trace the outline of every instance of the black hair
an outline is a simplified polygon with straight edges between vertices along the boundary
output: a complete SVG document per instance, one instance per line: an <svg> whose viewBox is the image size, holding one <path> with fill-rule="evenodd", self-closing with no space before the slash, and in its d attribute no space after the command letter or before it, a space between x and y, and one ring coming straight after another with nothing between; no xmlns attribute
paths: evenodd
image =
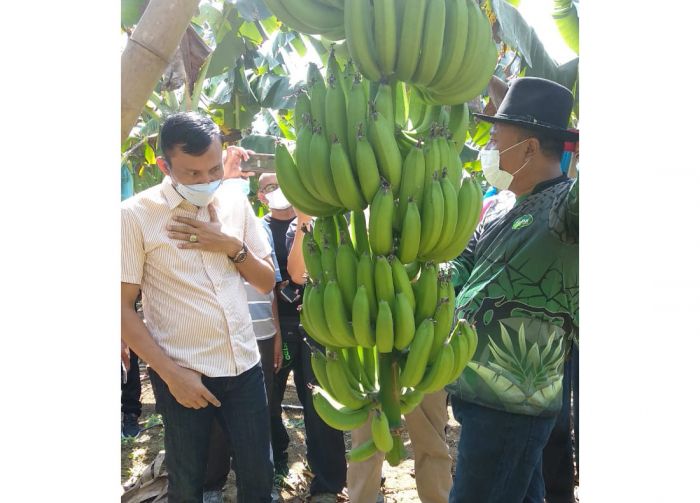
<svg viewBox="0 0 700 503"><path fill-rule="evenodd" d="M160 146L166 160L170 165L170 155L175 148L179 146L182 152L196 156L202 155L210 146L214 138L220 138L220 129L210 118L194 112L180 112L168 116L161 126L160 137Z"/></svg>
<svg viewBox="0 0 700 503"><path fill-rule="evenodd" d="M564 151L564 141L554 138L546 133L542 132L538 132L526 129L523 129L521 133L521 139L533 138L537 139L540 145L540 148L546 156L557 159L560 162Z"/></svg>

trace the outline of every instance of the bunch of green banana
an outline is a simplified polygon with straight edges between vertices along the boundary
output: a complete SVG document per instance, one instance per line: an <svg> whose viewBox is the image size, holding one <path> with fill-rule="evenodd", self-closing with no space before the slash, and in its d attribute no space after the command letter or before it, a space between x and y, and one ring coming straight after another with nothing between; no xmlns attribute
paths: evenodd
<svg viewBox="0 0 700 503"><path fill-rule="evenodd" d="M282 23L299 32L310 34L319 34L330 40L341 40L345 38L343 8L344 0L263 0L266 6Z"/></svg>
<svg viewBox="0 0 700 503"><path fill-rule="evenodd" d="M396 80L411 84L423 101L430 104L464 104L484 89L496 66L497 50L492 37L490 22L474 0L345 0L344 27L348 50L357 67L364 76L372 81L390 82Z"/></svg>

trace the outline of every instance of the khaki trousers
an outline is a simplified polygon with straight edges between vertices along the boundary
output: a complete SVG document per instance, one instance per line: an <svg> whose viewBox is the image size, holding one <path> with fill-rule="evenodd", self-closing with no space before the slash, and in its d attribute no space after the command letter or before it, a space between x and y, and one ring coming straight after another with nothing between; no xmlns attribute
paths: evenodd
<svg viewBox="0 0 700 503"><path fill-rule="evenodd" d="M405 417L406 423L414 454L417 492L422 503L447 503L452 484L451 468L452 462L446 440L445 429L448 421L447 402L447 393L442 390L425 396L420 405ZM380 489L382 466L385 453L379 452L366 461L348 464L347 477L348 492L351 503L375 503ZM351 432L352 446L360 445L371 437L370 420L365 425Z"/></svg>

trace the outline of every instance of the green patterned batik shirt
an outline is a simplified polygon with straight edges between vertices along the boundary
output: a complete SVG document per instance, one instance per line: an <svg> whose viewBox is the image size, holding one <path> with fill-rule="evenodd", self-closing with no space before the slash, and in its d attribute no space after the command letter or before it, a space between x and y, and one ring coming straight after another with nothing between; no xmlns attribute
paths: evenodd
<svg viewBox="0 0 700 503"><path fill-rule="evenodd" d="M555 416L561 407L562 396L563 363L568 354L572 341L578 341L578 182L563 176L540 184L529 194L508 200L505 193L499 194L497 202L487 210L466 250L450 264L453 270L453 283L458 288L456 319L463 318L476 325L479 341L474 357L458 380L446 389L466 401L517 414Z"/></svg>

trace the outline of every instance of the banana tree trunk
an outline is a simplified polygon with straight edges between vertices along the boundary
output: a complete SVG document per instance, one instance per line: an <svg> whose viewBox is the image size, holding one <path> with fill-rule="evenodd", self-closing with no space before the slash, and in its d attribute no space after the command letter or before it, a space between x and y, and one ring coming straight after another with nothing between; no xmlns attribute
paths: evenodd
<svg viewBox="0 0 700 503"><path fill-rule="evenodd" d="M125 141L149 97L177 49L189 23L198 6L198 0L151 0L128 42L121 59L121 143Z"/></svg>

